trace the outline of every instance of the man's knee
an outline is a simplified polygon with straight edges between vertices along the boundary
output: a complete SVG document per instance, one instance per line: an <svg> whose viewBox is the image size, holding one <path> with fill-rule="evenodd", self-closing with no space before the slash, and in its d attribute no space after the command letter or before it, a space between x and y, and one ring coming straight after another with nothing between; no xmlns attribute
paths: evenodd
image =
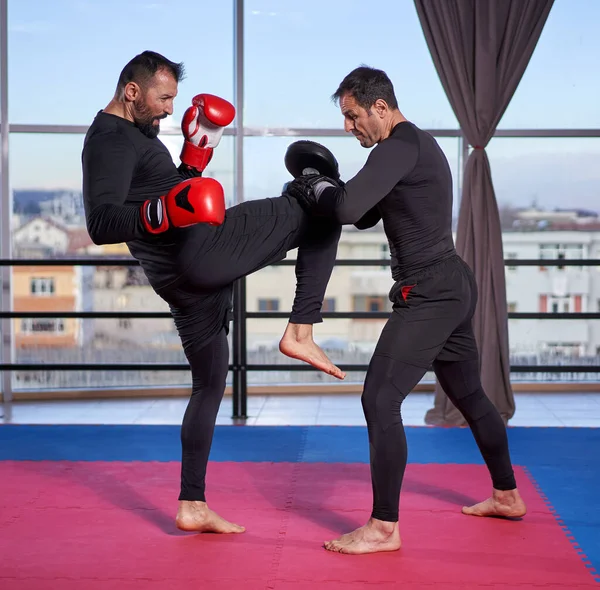
<svg viewBox="0 0 600 590"><path fill-rule="evenodd" d="M367 375L361 401L367 422L377 422L384 431L394 425L402 422L401 413L401 407L405 398L420 380L425 370L394 360L388 357L375 355L372 360Z"/></svg>
<svg viewBox="0 0 600 590"><path fill-rule="evenodd" d="M494 410L494 406L485 393L481 383L479 368L479 362L475 360L468 360L464 361L458 361L436 362L435 369L440 383L449 397L465 417L471 420L478 420Z"/></svg>

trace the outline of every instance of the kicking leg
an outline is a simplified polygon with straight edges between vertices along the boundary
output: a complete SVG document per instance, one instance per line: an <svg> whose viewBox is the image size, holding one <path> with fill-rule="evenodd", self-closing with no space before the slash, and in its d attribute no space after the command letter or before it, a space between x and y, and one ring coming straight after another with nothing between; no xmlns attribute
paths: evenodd
<svg viewBox="0 0 600 590"><path fill-rule="evenodd" d="M470 427L476 442L490 473L493 486L492 496L484 501L469 507L463 507L462 512L469 515L482 516L523 517L526 512L526 506L518 491L511 462L506 427L499 413L485 393L481 385L478 360L474 359L453 361L438 360L434 362L433 368L440 383L451 401L463 415Z"/></svg>
<svg viewBox="0 0 600 590"><path fill-rule="evenodd" d="M288 251L299 248L296 272L298 284L290 325L281 343L280 350L286 355L300 359L330 374L342 379L344 375L312 340L312 323L320 321L320 311L324 294L335 260L341 227L332 226L331 222L310 219L295 199L285 196L275 198L244 202L227 210L225 222L215 230L200 253L191 247L181 250L186 259L182 264L187 270L191 286L203 290L219 289L285 258ZM190 233L190 244L194 241Z"/></svg>
<svg viewBox="0 0 600 590"><path fill-rule="evenodd" d="M196 352L188 355L192 373L192 394L185 413L181 430L182 455L181 486L176 524L178 528L185 531L223 533L243 533L245 528L227 521L208 508L205 495L205 479L208 459L212 443L217 413L224 393L229 360L227 336L224 328L213 340Z"/></svg>
<svg viewBox="0 0 600 590"><path fill-rule="evenodd" d="M407 462L407 441L401 415L401 406L404 399L422 378L427 370L388 357L375 355L370 364L362 397L362 404L367 423L370 449L370 459L373 496L373 506L371 516L367 524L335 540L326 542L324 546L327 550L350 554L357 554L399 550L401 543L398 521L400 492Z"/></svg>
<svg viewBox="0 0 600 590"><path fill-rule="evenodd" d="M296 292L289 323L279 345L280 351L287 356L301 360L339 379L343 379L346 375L334 365L320 347L313 340L313 324L322 322L321 310L327 286L331 277L337 253L337 249L341 233L341 226L328 220L314 218L308 220L300 241L295 269L296 277Z"/></svg>

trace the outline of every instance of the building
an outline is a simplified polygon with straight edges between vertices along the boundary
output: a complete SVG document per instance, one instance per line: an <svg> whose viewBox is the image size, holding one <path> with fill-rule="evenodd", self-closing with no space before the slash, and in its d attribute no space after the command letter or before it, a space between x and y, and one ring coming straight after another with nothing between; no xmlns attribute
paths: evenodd
<svg viewBox="0 0 600 590"><path fill-rule="evenodd" d="M595 266L506 266L506 278L508 312L569 313L600 311L600 274ZM576 319L509 319L510 352L512 356L540 356L569 358L600 355L600 326L598 320ZM587 224L576 227L564 230L508 231L503 233L504 259L575 259L600 258L600 232ZM389 266L368 267L336 266L326 294L326 309L333 311L385 311L391 309L388 296L392 283ZM247 306L249 311L290 311L293 299L295 282L294 267L283 266L266 269L247 279ZM314 328L320 342L336 341L339 346L364 351L372 350L385 321L374 319L329 319ZM343 232L338 252L339 259L390 258L385 235L379 227L372 231L359 232L347 229ZM286 319L253 319L248 321L248 347L275 347L285 327Z"/></svg>
<svg viewBox="0 0 600 590"><path fill-rule="evenodd" d="M91 310L92 292L91 274L88 267L71 265L65 266L17 266L12 269L14 312L74 312ZM85 346L92 336L92 320L75 318L23 318L14 320L14 329L15 345L17 349L36 349L38 355L47 349L60 348L76 348Z"/></svg>
<svg viewBox="0 0 600 590"><path fill-rule="evenodd" d="M12 270L13 282L13 307L15 312L69 312L91 311L93 307L93 267L57 264L56 266L14 266ZM53 258L58 259L70 256L76 256L90 244L91 240L84 227L68 228L50 219L41 216L30 219L13 232L13 249L15 258ZM72 349L84 346L91 340L93 333L93 320L76 318L20 318L13 322L16 349L35 349L37 355L52 354L51 350L58 348Z"/></svg>
<svg viewBox="0 0 600 590"><path fill-rule="evenodd" d="M172 318L168 316L152 318L105 318L93 320L23 318L15 323L16 348L30 351L32 363L51 358L51 348L61 347L63 357L76 362L186 362ZM168 306L149 285L140 267L124 264L120 266L14 267L14 302L16 311L68 311L89 310L126 313L145 311L169 313ZM385 234L380 225L364 232L345 226L336 255L341 260L381 259L381 265L359 267L347 265L335 266L322 309L327 312L391 312L389 293L393 283L389 266L390 254ZM508 264L505 271L508 312L575 313L600 310L600 275L594 266L521 266ZM584 319L509 319L509 340L511 361L532 364L580 362L600 356L600 328L597 321ZM559 212L544 220L540 212L519 212L520 219L535 220L536 227L514 229L514 225L502 234L505 260L534 259L578 259L600 258L600 226L587 215L583 223L571 212ZM36 217L15 232L15 248L22 253L28 250L46 256L88 256L132 261L126 245L95 246L84 229L69 230L50 220ZM328 319L314 327L315 338L335 362L364 364L368 361L385 323L385 318ZM296 281L294 267L273 265L246 278L246 305L249 312L290 312L293 303ZM278 344L287 324L287 318L248 318L246 329L249 360L254 363L290 362L278 350ZM157 384L172 377L168 373L152 377ZM123 373L115 376L132 382L141 378ZM287 260L295 261L296 251L291 251ZM261 377L268 380L281 377L269 374ZM314 375L306 374L302 379L315 379Z"/></svg>

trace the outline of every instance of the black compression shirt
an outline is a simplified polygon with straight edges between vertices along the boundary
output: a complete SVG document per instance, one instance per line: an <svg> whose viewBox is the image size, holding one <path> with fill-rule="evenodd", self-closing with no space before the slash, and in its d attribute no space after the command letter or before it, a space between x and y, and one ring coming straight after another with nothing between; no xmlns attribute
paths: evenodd
<svg viewBox="0 0 600 590"><path fill-rule="evenodd" d="M455 255L455 248L452 233L452 209L453 193L451 172L446 157L433 137L409 122L402 122L395 126L390 136L373 148L364 167L341 189L328 188L320 195L319 210L322 214L332 215L340 224L353 224L359 229L369 228L382 220L389 244L391 256L392 275L395 281L407 276L413 272Z"/></svg>
<svg viewBox="0 0 600 590"><path fill-rule="evenodd" d="M176 237L182 230L170 230L164 234L154 235L146 232L141 221L140 208L144 201L160 197L181 181L198 174L183 167L177 168L168 150L158 138L149 138L140 131L135 124L121 117L99 111L86 135L82 155L83 179L83 197L88 231L95 244L112 244L126 242L133 256L139 260L153 286L160 287L168 284L178 277L173 263L180 249L181 240Z"/></svg>

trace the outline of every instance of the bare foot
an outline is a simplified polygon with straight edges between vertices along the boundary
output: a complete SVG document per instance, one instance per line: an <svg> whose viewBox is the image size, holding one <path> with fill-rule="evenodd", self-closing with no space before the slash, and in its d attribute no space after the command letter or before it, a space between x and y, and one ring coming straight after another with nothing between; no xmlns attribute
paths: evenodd
<svg viewBox="0 0 600 590"><path fill-rule="evenodd" d="M526 513L526 506L517 489L504 491L494 489L492 497L485 500L472 506L462 508L462 513L464 514L483 517L487 516L491 516L509 518L518 518L523 517Z"/></svg>
<svg viewBox="0 0 600 590"><path fill-rule="evenodd" d="M180 530L192 532L211 533L244 533L245 527L227 521L221 517L207 506L206 502L196 501L180 501L178 512L176 518L176 525Z"/></svg>
<svg viewBox="0 0 600 590"><path fill-rule="evenodd" d="M399 550L401 546L401 541L398 523L387 522L370 518L367 524L332 541L328 541L324 543L324 548L330 551L348 554L361 554Z"/></svg>
<svg viewBox="0 0 600 590"><path fill-rule="evenodd" d="M341 380L345 379L345 373L336 366L330 360L320 347L314 342L312 332L312 325L296 324L289 323L279 345L280 352L288 356L305 362L324 372Z"/></svg>

